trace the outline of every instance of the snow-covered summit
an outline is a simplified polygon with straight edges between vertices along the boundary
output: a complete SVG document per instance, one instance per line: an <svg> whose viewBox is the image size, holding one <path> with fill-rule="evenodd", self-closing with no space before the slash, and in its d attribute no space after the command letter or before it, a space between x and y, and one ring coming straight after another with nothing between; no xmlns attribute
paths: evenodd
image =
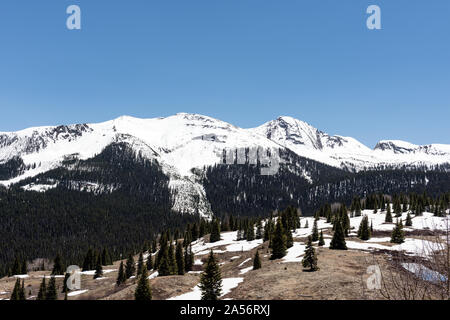
<svg viewBox="0 0 450 320"><path fill-rule="evenodd" d="M223 158L223 150L254 147L275 148L285 147L301 156L337 167L359 170L384 165L430 165L450 163L450 145L434 145L419 146L397 140L380 141L373 150L353 138L336 135L330 135L302 121L287 116L283 116L252 129L244 129L214 118L198 114L180 113L169 117L145 119L128 116L122 116L112 120L100 123L37 127L14 132L0 132L0 165L14 158L20 158L27 168L21 174L0 184L8 185L59 166L62 161L68 157L74 157L84 160L99 154L106 146L116 142L127 142L139 153L150 158L156 158L174 177L191 177L193 168L201 168L221 162Z"/></svg>
<svg viewBox="0 0 450 320"><path fill-rule="evenodd" d="M431 166L450 162L450 145L436 144L421 146L398 140L390 140L380 141L375 148L371 149L352 137L346 137L338 135L331 135L319 130L305 122L289 117L283 116L250 130L282 145L300 155L332 166L360 170L382 166L407 166L420 165Z"/></svg>

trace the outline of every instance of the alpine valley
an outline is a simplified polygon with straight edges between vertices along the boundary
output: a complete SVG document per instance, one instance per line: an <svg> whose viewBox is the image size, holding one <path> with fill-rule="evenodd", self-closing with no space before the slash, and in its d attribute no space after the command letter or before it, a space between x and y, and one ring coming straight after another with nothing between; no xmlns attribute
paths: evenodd
<svg viewBox="0 0 450 320"><path fill-rule="evenodd" d="M343 202L348 203L356 196L363 197L372 193L396 194L413 192L434 195L450 190L450 145L434 144L421 146L398 140L380 141L373 150L353 138L327 134L302 121L289 117L280 117L256 128L246 129L206 116L182 113L165 118L141 119L125 116L104 123L31 128L16 132L0 132L0 233L5 240L0 243L0 266L13 260L19 251L29 260L40 257L52 258L59 252L68 260L79 261L89 246L99 247L108 246L115 255L132 250L164 229L181 229L200 218L223 217L230 214L243 217L266 216L270 212L291 206L301 209L303 216L311 215L325 203ZM261 175L262 162L253 163L248 151L254 148L275 152L281 165L275 175ZM231 164L224 159L230 151L244 150L246 162Z"/></svg>

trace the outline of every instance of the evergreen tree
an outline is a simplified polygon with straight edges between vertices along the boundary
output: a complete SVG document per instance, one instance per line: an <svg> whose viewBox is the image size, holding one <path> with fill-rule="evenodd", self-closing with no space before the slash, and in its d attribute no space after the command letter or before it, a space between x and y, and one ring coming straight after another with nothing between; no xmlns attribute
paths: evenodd
<svg viewBox="0 0 450 320"><path fill-rule="evenodd" d="M304 268L309 268L309 271L316 271L319 269L317 265L317 256L314 248L312 242L312 236L309 236L308 239L307 245L305 250L305 254L303 260L302 259L302 264Z"/></svg>
<svg viewBox="0 0 450 320"><path fill-rule="evenodd" d="M22 284L20 288L19 295L19 300L24 300L22 301L26 300L25 291L24 280L22 280Z"/></svg>
<svg viewBox="0 0 450 320"><path fill-rule="evenodd" d="M408 211L406 219L405 226L412 226L412 219L410 214Z"/></svg>
<svg viewBox="0 0 450 320"><path fill-rule="evenodd" d="M56 284L56 280L54 276L52 276L49 282L48 287L46 293L46 300L57 300L57 293Z"/></svg>
<svg viewBox="0 0 450 320"><path fill-rule="evenodd" d="M89 248L84 260L83 265L82 271L84 271L93 270L95 267L95 256L93 251L92 248Z"/></svg>
<svg viewBox="0 0 450 320"><path fill-rule="evenodd" d="M105 247L102 252L102 264L103 266L112 265L112 259L107 249Z"/></svg>
<svg viewBox="0 0 450 320"><path fill-rule="evenodd" d="M63 286L62 293L67 293L69 289L68 288L67 281L68 281L70 277L70 273L66 273L63 281Z"/></svg>
<svg viewBox="0 0 450 320"><path fill-rule="evenodd" d="M17 257L16 257L13 265L11 274L13 275L17 275L21 274L22 270L21 263L20 264L20 259Z"/></svg>
<svg viewBox="0 0 450 320"><path fill-rule="evenodd" d="M28 267L27 262L25 259L22 264L21 270L21 274L27 274L28 272Z"/></svg>
<svg viewBox="0 0 450 320"><path fill-rule="evenodd" d="M38 300L46 300L47 290L46 281L45 275L40 285L40 288L38 292L37 299Z"/></svg>
<svg viewBox="0 0 450 320"><path fill-rule="evenodd" d="M144 261L143 254L142 251L139 255L138 262L137 272L137 276L138 276L142 273L145 266L144 265Z"/></svg>
<svg viewBox="0 0 450 320"><path fill-rule="evenodd" d="M400 244L404 242L405 237L403 229L403 225L401 220L397 219L397 222L392 232L391 237L391 241L389 242L393 243Z"/></svg>
<svg viewBox="0 0 450 320"><path fill-rule="evenodd" d="M247 230L246 239L248 241L252 241L256 238L255 237L254 227L252 223L249 223Z"/></svg>
<svg viewBox="0 0 450 320"><path fill-rule="evenodd" d="M314 242L319 240L319 234L318 229L317 220L315 220L314 223L312 231L312 235L311 235L313 243Z"/></svg>
<svg viewBox="0 0 450 320"><path fill-rule="evenodd" d="M280 259L286 255L286 236L281 222L279 218L276 225L276 226L274 235L272 241L272 253L271 258L272 260L276 259Z"/></svg>
<svg viewBox="0 0 450 320"><path fill-rule="evenodd" d="M135 300L138 301L150 301L152 298L152 294L149 281L148 279L148 275L147 268L142 267L142 272L140 275L139 281L135 291Z"/></svg>
<svg viewBox="0 0 450 320"><path fill-rule="evenodd" d="M169 252L169 262L170 274L172 275L176 275L178 272L176 257L175 252L174 246L172 241L170 241Z"/></svg>
<svg viewBox="0 0 450 320"><path fill-rule="evenodd" d="M271 219L270 218L266 224L265 223L264 231L264 235L263 240L264 242L269 241L270 241L271 236L273 227L273 223Z"/></svg>
<svg viewBox="0 0 450 320"><path fill-rule="evenodd" d="M187 272L192 271L192 269L194 262L194 255L192 251L192 246L190 246L188 251L188 248L186 248L184 255L185 271Z"/></svg>
<svg viewBox="0 0 450 320"><path fill-rule="evenodd" d="M256 270L261 268L261 262L259 254L259 251L257 250L254 257L253 264L253 270Z"/></svg>
<svg viewBox="0 0 450 320"><path fill-rule="evenodd" d="M387 223L391 223L393 222L390 206L389 202L387 206L387 211L385 219L386 224Z"/></svg>
<svg viewBox="0 0 450 320"><path fill-rule="evenodd" d="M324 246L325 244L324 238L323 236L323 232L321 229L319 239L318 246Z"/></svg>
<svg viewBox="0 0 450 320"><path fill-rule="evenodd" d="M334 232L332 240L330 244L330 249L337 250L347 250L344 231L341 222L338 220L335 225L335 232Z"/></svg>
<svg viewBox="0 0 450 320"><path fill-rule="evenodd" d="M286 234L286 248L291 248L293 245L293 241L294 243L292 233L290 230L290 229L284 229Z"/></svg>
<svg viewBox="0 0 450 320"><path fill-rule="evenodd" d="M255 238L258 239L262 239L263 235L263 229L261 220L258 220L258 222L256 228L256 233Z"/></svg>
<svg viewBox="0 0 450 320"><path fill-rule="evenodd" d="M19 296L21 288L20 285L20 279L16 279L15 285L11 295L10 298L11 301L14 301L19 300Z"/></svg>
<svg viewBox="0 0 450 320"><path fill-rule="evenodd" d="M184 275L185 271L185 263L184 258L183 247L181 242L177 242L176 251L176 261L178 273L178 275Z"/></svg>
<svg viewBox="0 0 450 320"><path fill-rule="evenodd" d="M121 261L119 269L118 276L116 282L117 285L119 286L124 283L125 283L127 278L126 279L126 274L125 274L123 261Z"/></svg>
<svg viewBox="0 0 450 320"><path fill-rule="evenodd" d="M369 240L371 237L371 233L369 225L369 223L367 215L364 215L364 216L360 224L358 232L358 237L362 240Z"/></svg>
<svg viewBox="0 0 450 320"><path fill-rule="evenodd" d="M99 256L97 260L97 263L94 276L93 278L95 279L99 278L103 276L102 261L101 257Z"/></svg>
<svg viewBox="0 0 450 320"><path fill-rule="evenodd" d="M147 270L149 270L149 271L153 269L154 268L153 263L152 252L151 254L150 250L146 261Z"/></svg>
<svg viewBox="0 0 450 320"><path fill-rule="evenodd" d="M215 220L212 225L212 228L210 236L210 241L211 243L215 242L220 241L220 225L218 220Z"/></svg>
<svg viewBox="0 0 450 320"><path fill-rule="evenodd" d="M221 272L218 264L215 258L212 249L210 253L203 273L202 273L199 287L200 287L202 293L201 298L203 300L217 300L221 296L222 290L222 283Z"/></svg>
<svg viewBox="0 0 450 320"><path fill-rule="evenodd" d="M158 270L158 276L166 276L171 275L171 269L169 253L169 249L166 245L164 248L164 252L162 254L161 259L159 263Z"/></svg>
<svg viewBox="0 0 450 320"><path fill-rule="evenodd" d="M128 279L135 275L135 271L136 271L134 259L132 254L130 254L126 262L125 267L125 273L126 279Z"/></svg>

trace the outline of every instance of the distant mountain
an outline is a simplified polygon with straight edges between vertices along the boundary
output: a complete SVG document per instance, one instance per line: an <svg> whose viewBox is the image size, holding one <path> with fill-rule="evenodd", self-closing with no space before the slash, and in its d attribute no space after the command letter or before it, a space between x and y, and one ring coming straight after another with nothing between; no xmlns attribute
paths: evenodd
<svg viewBox="0 0 450 320"><path fill-rule="evenodd" d="M48 173L59 168L65 168L69 172L81 169L73 164L91 159L99 155L110 145L124 144L137 156L157 162L164 174L168 177L172 198L172 210L183 212L197 212L208 217L213 212L204 187L205 169L218 164L223 164L228 154L252 148L259 148L263 150L281 150L290 160L280 159L298 177L311 185L318 183L329 174L331 169L319 169L313 162L300 159L310 159L344 171L339 176L345 175L345 171L354 172L371 169L426 168L450 163L450 145L436 145L418 146L399 141L380 141L373 151L353 138L329 135L302 121L289 117L282 117L252 129L244 129L210 117L194 114L181 113L166 118L142 119L124 116L103 123L31 128L16 132L8 132L0 133L0 184L8 186L19 184L24 190L43 192L64 185L74 190L96 193L112 192L118 188L119 182L115 186L99 183L106 180L98 177L92 181L71 180L66 177L54 176ZM250 162L247 154L245 161ZM300 157L294 160L293 155Z"/></svg>
<svg viewBox="0 0 450 320"><path fill-rule="evenodd" d="M302 121L289 117L281 117L269 122L259 127L250 130L284 146L299 155L333 166L345 169L358 171L382 167L397 168L417 166L432 166L450 163L450 145L434 144L419 146L398 140L380 141L373 150L353 138L327 134Z"/></svg>

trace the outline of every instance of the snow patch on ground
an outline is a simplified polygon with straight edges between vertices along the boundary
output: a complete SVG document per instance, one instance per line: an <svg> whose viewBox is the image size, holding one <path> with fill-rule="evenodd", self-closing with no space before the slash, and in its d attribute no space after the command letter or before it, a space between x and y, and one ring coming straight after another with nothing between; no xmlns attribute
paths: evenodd
<svg viewBox="0 0 450 320"><path fill-rule="evenodd" d="M237 241L237 230L232 232L226 232L221 234L221 240L213 243L205 243L204 238L197 241L192 245L192 249L193 253L197 255L201 255L209 253L210 249L226 246L225 250L221 250L217 249L213 253L238 252L243 251L249 251L257 247L263 243L262 239L250 241L243 240Z"/></svg>
<svg viewBox="0 0 450 320"><path fill-rule="evenodd" d="M245 268L244 268L240 270L240 274L245 274L253 269L253 266Z"/></svg>
<svg viewBox="0 0 450 320"><path fill-rule="evenodd" d="M85 293L89 291L87 289L85 290L80 290L71 292L67 294L70 297L80 295Z"/></svg>
<svg viewBox="0 0 450 320"><path fill-rule="evenodd" d="M243 261L243 262L238 265L238 267L241 267L242 266L251 260L251 258L249 258Z"/></svg>
<svg viewBox="0 0 450 320"><path fill-rule="evenodd" d="M221 297L226 295L231 292L231 290L235 288L241 283L244 281L244 278L227 278L222 280L222 293ZM201 300L201 291L198 285L194 287L192 291L175 297L170 298L167 300Z"/></svg>
<svg viewBox="0 0 450 320"><path fill-rule="evenodd" d="M285 257L283 257L283 261L284 263L291 262L300 262L302 261L302 257L306 248L306 245L299 242L294 242L292 247L287 250L287 253Z"/></svg>

